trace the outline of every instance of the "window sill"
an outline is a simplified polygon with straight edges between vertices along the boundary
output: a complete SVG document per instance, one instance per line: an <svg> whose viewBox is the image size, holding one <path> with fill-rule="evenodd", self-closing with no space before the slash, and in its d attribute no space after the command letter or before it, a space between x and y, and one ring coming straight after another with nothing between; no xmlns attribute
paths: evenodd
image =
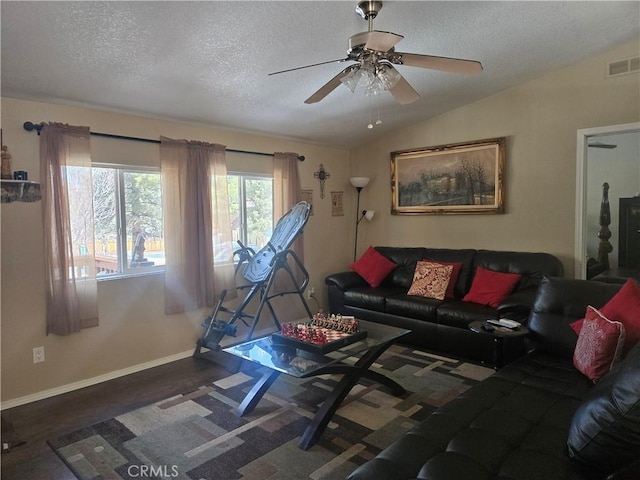
<svg viewBox="0 0 640 480"><path fill-rule="evenodd" d="M99 282L104 282L108 281L134 278L154 276L160 275L164 275L164 269L160 270L143 272L137 273L115 274L111 274L103 276L97 276L96 279Z"/></svg>

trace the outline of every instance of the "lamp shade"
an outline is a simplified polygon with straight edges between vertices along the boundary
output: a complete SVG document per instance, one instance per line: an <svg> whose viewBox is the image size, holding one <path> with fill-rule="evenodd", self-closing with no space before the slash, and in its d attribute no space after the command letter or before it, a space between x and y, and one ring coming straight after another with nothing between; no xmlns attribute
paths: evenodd
<svg viewBox="0 0 640 480"><path fill-rule="evenodd" d="M370 179L367 177L352 177L350 178L350 182L354 188L362 188L366 186L369 182Z"/></svg>
<svg viewBox="0 0 640 480"><path fill-rule="evenodd" d="M368 221L371 221L373 218L375 214L375 211L373 210L366 210L365 217Z"/></svg>

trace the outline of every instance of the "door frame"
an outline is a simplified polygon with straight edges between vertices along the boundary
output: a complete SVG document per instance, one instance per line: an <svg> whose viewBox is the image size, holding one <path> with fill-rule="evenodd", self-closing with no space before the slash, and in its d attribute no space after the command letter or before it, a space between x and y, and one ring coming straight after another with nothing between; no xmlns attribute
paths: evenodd
<svg viewBox="0 0 640 480"><path fill-rule="evenodd" d="M586 193L585 189L587 174L587 167L588 143L590 138L596 136L612 135L624 133L640 132L640 122L631 123L598 127L577 130L577 137L576 180L575 243L574 257L575 263L574 275L577 279L586 279L586 231L584 217L586 210Z"/></svg>

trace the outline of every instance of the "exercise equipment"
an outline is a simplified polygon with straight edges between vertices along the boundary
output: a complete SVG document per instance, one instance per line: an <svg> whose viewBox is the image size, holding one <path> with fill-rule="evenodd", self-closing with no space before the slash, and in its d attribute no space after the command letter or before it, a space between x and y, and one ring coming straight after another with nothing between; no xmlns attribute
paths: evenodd
<svg viewBox="0 0 640 480"><path fill-rule="evenodd" d="M311 206L308 202L299 202L278 221L270 239L264 247L257 252L237 241L241 248L234 252L234 257L238 259L235 269L236 280L239 273L245 283L235 288L240 299L242 293L246 294L235 309L224 305L227 290L222 291L213 311L206 319L203 324L205 331L197 343L193 356L197 358L208 358L204 349L217 353L220 349L220 342L224 337L237 335L237 320L241 321L249 330L246 341L252 338L261 314L266 306L279 332L281 326L271 300L286 295L298 296L310 319L312 314L303 294L309 282L309 275L300 259L290 247L302 230L309 217ZM289 279L292 286L291 290L273 291L274 283L279 272L284 272ZM247 312L247 308L254 298L259 300L255 313Z"/></svg>

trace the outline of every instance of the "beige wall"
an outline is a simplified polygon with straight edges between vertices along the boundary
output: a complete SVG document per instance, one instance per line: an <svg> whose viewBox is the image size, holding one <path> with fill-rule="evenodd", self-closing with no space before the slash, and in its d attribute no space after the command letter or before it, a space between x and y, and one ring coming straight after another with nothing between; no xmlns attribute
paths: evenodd
<svg viewBox="0 0 640 480"><path fill-rule="evenodd" d="M566 276L574 276L574 224L576 172L576 138L578 129L635 122L640 119L640 82L638 73L606 79L604 74L606 62L638 54L638 43L634 42L553 73L427 121L378 138L352 151L351 160L351 174L372 177L372 182L362 193L361 204L377 211L375 220L360 230L361 244L445 247L460 248L464 247L522 251L543 251L555 254L563 261ZM390 214L390 151L507 136L506 163L506 213L501 215L398 216Z"/></svg>
<svg viewBox="0 0 640 480"><path fill-rule="evenodd" d="M97 377L184 355L193 349L201 331L200 324L209 312L199 311L182 315L164 316L163 275L103 281L98 284L100 326L68 336L45 335L41 206L39 202L1 204L1 285L2 397L3 407L40 397L39 392L49 394ZM326 184L326 191L345 191L345 211L350 212L355 197L348 183L348 151L263 136L192 125L188 125L74 107L2 98L2 121L3 139L13 158L12 170L27 170L32 180L39 180L38 136L22 129L23 122L57 121L78 125L89 125L93 131L157 139L161 135L221 143L231 148L254 151L295 151L307 157L300 167L303 188L314 189L314 211L304 232L307 269L320 299L324 298L324 276L345 267L350 257L350 249L341 248L340 236L350 228L352 216L331 217L330 194L321 201L318 181L312 176L322 162L331 175ZM92 137L92 151L96 160L151 165L159 165L157 145ZM263 169L271 158L229 154L230 169ZM44 345L46 361L37 365L32 363L32 348ZM315 303L309 304L315 312Z"/></svg>

